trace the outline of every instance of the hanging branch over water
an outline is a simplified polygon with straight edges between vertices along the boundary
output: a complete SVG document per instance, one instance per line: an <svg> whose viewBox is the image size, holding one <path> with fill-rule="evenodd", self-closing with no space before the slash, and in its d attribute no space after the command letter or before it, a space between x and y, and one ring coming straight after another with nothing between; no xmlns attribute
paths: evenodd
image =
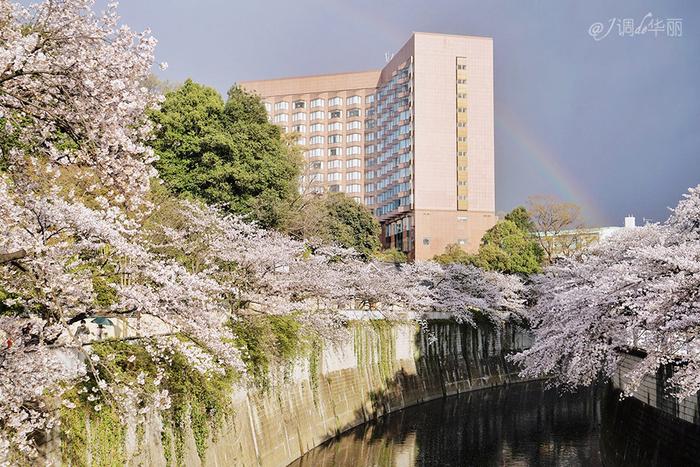
<svg viewBox="0 0 700 467"><path fill-rule="evenodd" d="M681 398L700 391L700 186L689 189L665 223L623 230L590 249L578 259L560 259L535 280L534 287L538 303L528 312L535 336L535 345L513 359L525 365L524 376L553 375L564 385L573 386L592 383L599 375L612 376L618 367L621 350L639 348L648 354L633 372L633 388L646 375L654 375L661 364L679 363L670 382L672 390Z"/></svg>

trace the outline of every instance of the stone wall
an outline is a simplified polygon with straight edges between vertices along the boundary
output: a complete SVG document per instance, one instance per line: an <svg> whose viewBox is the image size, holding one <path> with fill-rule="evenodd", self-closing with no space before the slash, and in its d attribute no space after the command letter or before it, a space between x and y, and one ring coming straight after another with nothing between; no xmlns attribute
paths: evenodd
<svg viewBox="0 0 700 467"><path fill-rule="evenodd" d="M229 421L212 442L203 463L199 460L191 434L186 438L184 464L188 466L208 465L217 466L282 466L288 464L309 450L344 431L389 412L444 396L518 381L516 369L505 360L506 354L530 345L529 335L520 329L509 325L501 329L485 324L473 327L448 321L431 321L425 331L414 323L356 323L351 326L346 340L336 345L326 344L316 357L301 361L283 372L285 376L265 392L254 389L238 388L233 395L233 413ZM146 428L142 443L134 443L135 435L127 436L130 465L166 465L161 439L160 421L154 419Z"/></svg>

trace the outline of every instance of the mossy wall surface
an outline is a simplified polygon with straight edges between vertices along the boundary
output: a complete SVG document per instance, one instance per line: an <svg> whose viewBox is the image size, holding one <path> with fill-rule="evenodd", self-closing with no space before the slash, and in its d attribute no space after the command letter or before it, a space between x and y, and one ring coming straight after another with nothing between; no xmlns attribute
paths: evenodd
<svg viewBox="0 0 700 467"><path fill-rule="evenodd" d="M396 322L366 321L351 324L346 341L334 345L324 342L314 346L309 356L300 358L290 368L270 370L282 376L272 378L272 382L266 389L238 387L232 393L232 412L215 438L210 437L204 463L213 466L284 466L331 437L374 418L415 404L458 393L520 381L516 369L505 360L506 355L529 345L529 335L515 326L496 328L486 323L473 327L449 321L431 321L426 330L411 322ZM134 435L128 432L125 457L129 465L164 466L172 462L173 455L164 456L163 442L173 435L162 436L163 423L155 418L138 437L143 443L133 441ZM203 465L191 430L187 430L183 438L184 451L181 463L188 466Z"/></svg>

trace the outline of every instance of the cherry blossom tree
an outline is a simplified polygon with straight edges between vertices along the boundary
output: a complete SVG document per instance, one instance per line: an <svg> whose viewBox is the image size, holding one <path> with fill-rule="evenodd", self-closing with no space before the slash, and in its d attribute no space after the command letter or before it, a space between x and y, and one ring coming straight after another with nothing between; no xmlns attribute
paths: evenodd
<svg viewBox="0 0 700 467"><path fill-rule="evenodd" d="M654 375L660 365L671 363L678 364L670 385L679 398L697 393L700 388L700 349L699 345L700 305L700 186L689 190L665 223L623 230L589 250L579 259L563 259L556 262L534 281L538 303L528 312L535 336L535 345L514 359L524 364L524 376L554 374L562 384L569 386L592 383L599 375L610 376L616 371L621 351L635 347L647 352L633 373L633 387L646 375Z"/></svg>
<svg viewBox="0 0 700 467"><path fill-rule="evenodd" d="M150 163L153 159L153 152L144 141L151 128L143 111L153 105L156 98L143 84L148 78L156 42L149 32L136 33L118 22L115 3L110 3L105 13L99 16L92 11L93 0L50 0L28 7L6 0L1 0L0 10L3 26L0 30L0 117L3 121L2 136L16 141L19 145L3 154L7 164L17 167L26 164L28 156L42 157L51 164L90 167L99 177L99 182L109 188L108 194L114 196L145 192L154 173Z"/></svg>

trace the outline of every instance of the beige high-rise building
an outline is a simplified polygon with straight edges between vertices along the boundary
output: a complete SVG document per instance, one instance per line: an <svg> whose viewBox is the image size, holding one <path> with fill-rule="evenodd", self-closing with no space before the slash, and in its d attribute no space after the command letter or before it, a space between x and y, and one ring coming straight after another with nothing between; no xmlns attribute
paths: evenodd
<svg viewBox="0 0 700 467"><path fill-rule="evenodd" d="M430 259L451 244L457 244L467 251L476 251L483 233L495 223L493 70L493 46L491 38L427 33L415 33L382 70L243 82L242 86L261 95L272 120L286 131L298 134L298 143L304 147L307 169L301 181L302 187L314 191L343 192L369 207L382 224L382 241L385 247L395 247L409 254L411 259Z"/></svg>

